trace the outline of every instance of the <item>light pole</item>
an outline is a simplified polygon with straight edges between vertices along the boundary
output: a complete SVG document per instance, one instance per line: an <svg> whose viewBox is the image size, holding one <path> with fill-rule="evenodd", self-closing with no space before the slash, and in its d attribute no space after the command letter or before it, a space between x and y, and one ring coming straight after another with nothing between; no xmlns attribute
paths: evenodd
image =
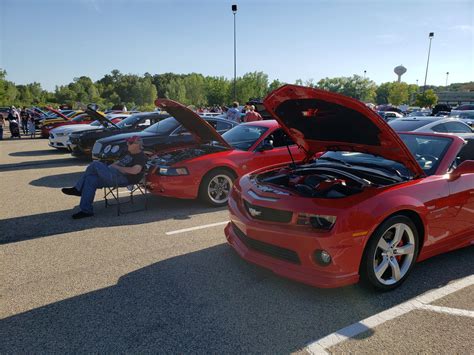
<svg viewBox="0 0 474 355"><path fill-rule="evenodd" d="M426 88L427 75L428 71L429 61L430 56L431 44L432 39L434 36L434 32L430 32L429 35L429 48L427 62L425 76L423 91L423 93L425 92Z"/></svg>
<svg viewBox="0 0 474 355"><path fill-rule="evenodd" d="M446 72L446 90L448 85L448 80L449 72Z"/></svg>
<svg viewBox="0 0 474 355"><path fill-rule="evenodd" d="M234 73L233 92L233 96L235 102L236 100L236 20L237 6L235 3L231 8L233 13L234 19Z"/></svg>
<svg viewBox="0 0 474 355"><path fill-rule="evenodd" d="M368 71L364 70L364 80L366 77L366 72Z"/></svg>

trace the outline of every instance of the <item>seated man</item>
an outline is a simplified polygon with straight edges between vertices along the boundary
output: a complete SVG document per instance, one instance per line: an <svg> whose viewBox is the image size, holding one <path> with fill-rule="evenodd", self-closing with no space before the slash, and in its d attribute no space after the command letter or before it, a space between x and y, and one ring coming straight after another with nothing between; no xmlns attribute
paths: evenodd
<svg viewBox="0 0 474 355"><path fill-rule="evenodd" d="M120 160L110 165L97 161L91 163L74 187L66 188L62 188L63 193L69 195L80 196L80 211L72 215L72 219L78 219L93 216L93 205L96 189L105 187L124 186L137 183L142 179L147 159L143 151L142 142L139 136L133 136L127 139L127 145L128 151Z"/></svg>

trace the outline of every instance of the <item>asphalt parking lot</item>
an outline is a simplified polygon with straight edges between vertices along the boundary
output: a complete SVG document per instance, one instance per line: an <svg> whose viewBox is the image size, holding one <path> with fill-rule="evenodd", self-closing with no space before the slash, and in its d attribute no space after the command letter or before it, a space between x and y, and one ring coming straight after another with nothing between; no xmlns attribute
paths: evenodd
<svg viewBox="0 0 474 355"><path fill-rule="evenodd" d="M209 208L196 201L186 201L149 196L149 210L117 216L114 208L105 208L100 191L94 205L96 217L73 221L70 216L79 202L77 198L63 195L59 189L74 183L88 163L48 147L46 140L0 141L1 208L0 221L0 353L67 352L254 353L324 352L399 353L472 353L474 346L474 247L470 247L433 258L419 264L402 287L390 293L375 293L357 285L333 290L316 289L280 278L267 271L241 260L225 242L223 230L227 215L226 209Z"/></svg>

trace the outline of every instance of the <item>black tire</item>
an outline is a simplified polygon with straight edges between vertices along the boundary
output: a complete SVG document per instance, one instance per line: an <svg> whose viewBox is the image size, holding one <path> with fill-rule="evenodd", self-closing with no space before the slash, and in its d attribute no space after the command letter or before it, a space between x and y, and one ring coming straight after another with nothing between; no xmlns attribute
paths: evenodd
<svg viewBox="0 0 474 355"><path fill-rule="evenodd" d="M397 215L387 219L379 226L371 237L366 246L361 263L360 270L361 281L366 285L381 291L387 291L392 290L400 286L407 278L416 261L418 255L419 245L419 237L417 229L415 225L411 219L402 215Z"/></svg>
<svg viewBox="0 0 474 355"><path fill-rule="evenodd" d="M200 185L199 192L199 196L202 201L212 206L219 207L226 205L228 200L229 194L236 176L234 173L226 169L220 168L208 172L202 180Z"/></svg>

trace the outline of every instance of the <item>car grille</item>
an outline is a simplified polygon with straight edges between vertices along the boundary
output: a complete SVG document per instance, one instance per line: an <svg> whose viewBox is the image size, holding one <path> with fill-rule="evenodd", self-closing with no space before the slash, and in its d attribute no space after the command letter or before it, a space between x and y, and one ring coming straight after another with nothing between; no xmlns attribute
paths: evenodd
<svg viewBox="0 0 474 355"><path fill-rule="evenodd" d="M291 221L293 213L289 211L280 210L259 206L253 205L243 199L246 210L251 217L258 220L283 223L288 223Z"/></svg>
<svg viewBox="0 0 474 355"><path fill-rule="evenodd" d="M270 244L250 238L243 233L233 222L232 224L233 229L236 235L239 239L247 248L252 249L263 254L295 264L301 264L300 260L297 253L295 251Z"/></svg>

